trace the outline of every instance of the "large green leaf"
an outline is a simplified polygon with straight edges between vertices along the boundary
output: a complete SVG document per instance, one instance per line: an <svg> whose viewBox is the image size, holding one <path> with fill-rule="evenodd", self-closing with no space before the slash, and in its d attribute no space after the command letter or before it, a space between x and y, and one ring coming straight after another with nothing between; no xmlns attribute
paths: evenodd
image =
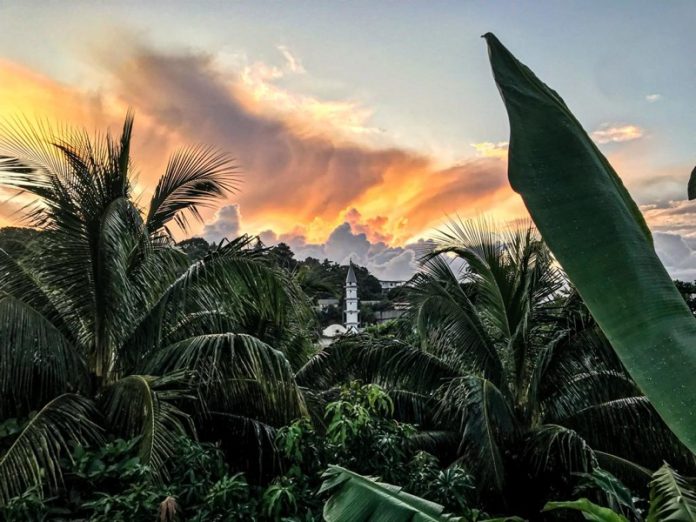
<svg viewBox="0 0 696 522"><path fill-rule="evenodd" d="M323 476L325 480L319 492L332 491L332 495L324 506L323 517L328 522L389 522L393 521L408 522L465 522L464 518L443 514L444 506L405 492L398 486L377 481L371 478L360 475L338 466L330 466ZM525 521L517 517L506 517L480 521L486 522Z"/></svg>
<svg viewBox="0 0 696 522"><path fill-rule="evenodd" d="M326 522L374 522L398 520L417 522L426 522L443 521L454 522L463 520L443 514L443 506L407 493L397 486L373 480L338 466L330 466L323 476L325 480L319 492L332 491L332 495L325 505L323 514Z"/></svg>
<svg viewBox="0 0 696 522"><path fill-rule="evenodd" d="M692 451L696 450L696 378L696 323L654 250L650 233L640 212L615 172L556 92L550 89L508 51L490 32L486 37L495 80L507 108L511 130L509 153L509 180L514 190L519 193L543 237L566 272L631 375L673 431Z"/></svg>
<svg viewBox="0 0 696 522"><path fill-rule="evenodd" d="M597 522L628 522L628 519L608 508L602 507L595 504L585 498L572 501L548 502L542 511L550 511L560 509L568 509L580 511L586 520Z"/></svg>
<svg viewBox="0 0 696 522"><path fill-rule="evenodd" d="M688 180L687 195L689 200L696 199L696 168L695 166L690 175L689 182Z"/></svg>

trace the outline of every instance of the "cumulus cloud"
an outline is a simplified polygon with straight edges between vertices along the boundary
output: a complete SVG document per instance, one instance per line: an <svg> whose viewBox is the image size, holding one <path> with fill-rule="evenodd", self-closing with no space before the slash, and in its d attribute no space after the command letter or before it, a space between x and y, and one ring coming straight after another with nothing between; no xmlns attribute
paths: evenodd
<svg viewBox="0 0 696 522"><path fill-rule="evenodd" d="M264 244L268 246L277 244L281 242L288 244L295 254L296 258L301 260L311 257L321 260L326 259L345 265L351 261L356 264L365 267L377 278L383 280L407 280L411 278L418 268L418 259L426 250L432 246L430 242L422 240L403 246L390 246L382 241L370 241L366 233L355 229L349 222L344 222L336 227L329 235L326 241L321 243L312 243L307 241L306 237L298 233L292 234L277 234L271 230L267 230L261 233L260 237ZM349 215L354 218L358 210L352 209Z"/></svg>
<svg viewBox="0 0 696 522"><path fill-rule="evenodd" d="M662 204L653 204L640 206L642 211L650 228L654 231L681 235L689 240L696 240L696 202L684 200L668 201Z"/></svg>
<svg viewBox="0 0 696 522"><path fill-rule="evenodd" d="M643 137L645 133L643 129L635 125L625 124L620 124L604 123L596 130L591 134L592 138L599 144L616 143L631 141L639 139Z"/></svg>
<svg viewBox="0 0 696 522"><path fill-rule="evenodd" d="M688 281L692 281L696 280L696 253L693 242L690 244L681 235L669 233L657 232L653 234L655 249L662 262L669 273L673 278Z"/></svg>
<svg viewBox="0 0 696 522"><path fill-rule="evenodd" d="M213 220L205 224L202 233L203 237L207 240L217 242L225 238L231 239L240 235L241 226L241 217L238 203L221 207L217 212Z"/></svg>
<svg viewBox="0 0 696 522"><path fill-rule="evenodd" d="M644 205L640 208L653 234L655 250L672 278L690 281L696 280L696 202L684 200L677 200L664 203Z"/></svg>
<svg viewBox="0 0 696 522"><path fill-rule="evenodd" d="M661 100L662 99L662 95L657 93L652 93L654 94L649 94L645 96L645 100L650 103L654 103Z"/></svg>

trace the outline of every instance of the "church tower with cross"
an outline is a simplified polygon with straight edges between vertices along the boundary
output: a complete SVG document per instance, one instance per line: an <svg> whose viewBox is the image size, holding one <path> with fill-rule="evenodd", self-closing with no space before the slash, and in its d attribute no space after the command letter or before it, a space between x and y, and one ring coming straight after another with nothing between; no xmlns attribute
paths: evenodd
<svg viewBox="0 0 696 522"><path fill-rule="evenodd" d="M358 289L357 280L351 259L349 266L345 284L344 324L346 329L346 333L358 333L359 323L359 310Z"/></svg>

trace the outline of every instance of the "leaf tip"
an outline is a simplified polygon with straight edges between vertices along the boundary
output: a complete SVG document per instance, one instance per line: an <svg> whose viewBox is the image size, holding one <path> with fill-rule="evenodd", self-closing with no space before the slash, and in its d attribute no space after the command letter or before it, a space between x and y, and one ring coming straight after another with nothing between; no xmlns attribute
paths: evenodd
<svg viewBox="0 0 696 522"><path fill-rule="evenodd" d="M696 199L696 166L692 171L688 182L687 193L688 200L692 200Z"/></svg>

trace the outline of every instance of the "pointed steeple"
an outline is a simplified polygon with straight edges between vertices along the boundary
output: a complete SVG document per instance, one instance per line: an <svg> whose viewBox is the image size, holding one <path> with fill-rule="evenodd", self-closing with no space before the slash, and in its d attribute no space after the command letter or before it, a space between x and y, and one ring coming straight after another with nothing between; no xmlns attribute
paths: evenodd
<svg viewBox="0 0 696 522"><path fill-rule="evenodd" d="M346 282L348 284L357 284L357 279L353 268L352 259L349 262L349 268L347 273Z"/></svg>

